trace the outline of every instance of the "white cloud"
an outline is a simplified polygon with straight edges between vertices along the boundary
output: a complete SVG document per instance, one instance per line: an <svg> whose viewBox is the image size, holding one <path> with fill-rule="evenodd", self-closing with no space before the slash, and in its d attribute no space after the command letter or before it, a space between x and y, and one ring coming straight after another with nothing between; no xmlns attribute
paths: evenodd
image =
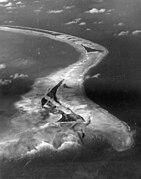
<svg viewBox="0 0 141 179"><path fill-rule="evenodd" d="M10 6L5 8L8 10L12 10L17 8L15 7Z"/></svg>
<svg viewBox="0 0 141 179"><path fill-rule="evenodd" d="M6 4L5 7L11 7L12 5L12 3L10 2Z"/></svg>
<svg viewBox="0 0 141 179"><path fill-rule="evenodd" d="M63 8L68 10L74 8L74 6L63 6L65 7Z"/></svg>
<svg viewBox="0 0 141 179"><path fill-rule="evenodd" d="M120 22L118 23L113 24L114 26L118 26L122 27L126 25L122 22Z"/></svg>
<svg viewBox="0 0 141 179"><path fill-rule="evenodd" d="M13 75L10 75L10 78L16 79L19 78L27 78L29 76L26 74L19 74L17 73Z"/></svg>
<svg viewBox="0 0 141 179"><path fill-rule="evenodd" d="M77 24L79 21L80 23L81 18L77 18L72 21L65 23L66 25Z"/></svg>
<svg viewBox="0 0 141 179"><path fill-rule="evenodd" d="M68 25L75 24L76 24L76 21L71 21L64 24Z"/></svg>
<svg viewBox="0 0 141 179"><path fill-rule="evenodd" d="M125 24L121 22L120 22L116 25L121 26L125 26Z"/></svg>
<svg viewBox="0 0 141 179"><path fill-rule="evenodd" d="M7 85L13 81L10 80L6 80L0 79L0 86Z"/></svg>
<svg viewBox="0 0 141 179"><path fill-rule="evenodd" d="M63 10L50 10L48 11L46 12L51 14L54 13L55 14L63 12Z"/></svg>
<svg viewBox="0 0 141 179"><path fill-rule="evenodd" d="M42 11L39 9L35 10L32 11L37 14L38 14Z"/></svg>
<svg viewBox="0 0 141 179"><path fill-rule="evenodd" d="M86 22L82 22L78 24L81 26L86 25Z"/></svg>
<svg viewBox="0 0 141 179"><path fill-rule="evenodd" d="M4 3L8 2L8 0L0 0L0 3Z"/></svg>
<svg viewBox="0 0 141 179"><path fill-rule="evenodd" d="M17 4L15 5L20 5L24 4L20 1L15 3Z"/></svg>
<svg viewBox="0 0 141 179"><path fill-rule="evenodd" d="M4 64L0 64L0 69L5 69L6 67L6 65Z"/></svg>
<svg viewBox="0 0 141 179"><path fill-rule="evenodd" d="M92 24L104 24L104 22L102 21L96 21Z"/></svg>
<svg viewBox="0 0 141 179"><path fill-rule="evenodd" d="M104 22L102 21L97 21L99 22L94 22L94 24L104 24Z"/></svg>
<svg viewBox="0 0 141 179"><path fill-rule="evenodd" d="M122 31L117 35L120 36L125 36L129 34L129 31Z"/></svg>
<svg viewBox="0 0 141 179"><path fill-rule="evenodd" d="M90 14L98 13L102 13L106 12L106 9L99 9L99 10L95 8L92 8L92 9L85 12L86 13L92 13Z"/></svg>
<svg viewBox="0 0 141 179"><path fill-rule="evenodd" d="M107 10L105 9L101 9L97 12L102 13L103 13Z"/></svg>
<svg viewBox="0 0 141 179"><path fill-rule="evenodd" d="M98 24L104 24L104 22L103 21L99 21Z"/></svg>
<svg viewBox="0 0 141 179"><path fill-rule="evenodd" d="M132 32L132 35L136 35L141 34L141 30L136 30Z"/></svg>
<svg viewBox="0 0 141 179"><path fill-rule="evenodd" d="M4 21L4 23L6 23L7 25L7 23L11 24L15 21Z"/></svg>
<svg viewBox="0 0 141 179"><path fill-rule="evenodd" d="M93 0L98 3L101 3L105 0Z"/></svg>
<svg viewBox="0 0 141 179"><path fill-rule="evenodd" d="M106 15L110 15L112 13L106 13Z"/></svg>
<svg viewBox="0 0 141 179"><path fill-rule="evenodd" d="M116 10L114 9L110 9L106 11L108 12L106 13L110 13Z"/></svg>

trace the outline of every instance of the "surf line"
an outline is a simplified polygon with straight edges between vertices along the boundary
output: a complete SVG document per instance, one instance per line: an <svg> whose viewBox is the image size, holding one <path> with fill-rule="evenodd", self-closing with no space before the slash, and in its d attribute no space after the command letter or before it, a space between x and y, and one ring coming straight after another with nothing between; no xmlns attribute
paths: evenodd
<svg viewBox="0 0 141 179"><path fill-rule="evenodd" d="M52 73L46 77L41 78L37 79L35 86L40 86L41 83L46 90L44 100L44 106L47 101L46 97L49 93L50 89L54 88L59 82L60 84L55 92L55 98L50 97L49 102L55 103L54 101L59 103L58 108L65 113L69 113L71 111L76 115L81 116L88 125L86 129L93 131L93 135L99 135L109 142L109 143L115 150L119 151L123 151L129 149L132 145L134 141L133 139L134 133L126 123L120 120L87 98L83 84L85 79L85 76L89 69L92 68L100 63L108 53L108 50L102 46L88 40L73 36L53 31L51 31L34 28L15 26L0 26L0 30L26 34L27 35L34 35L51 38L51 39L66 43L76 48L81 55L80 59L76 63L72 64L65 68ZM22 104L24 104L24 97ZM36 111L38 112L41 109L37 110ZM24 105L22 106L24 109Z"/></svg>

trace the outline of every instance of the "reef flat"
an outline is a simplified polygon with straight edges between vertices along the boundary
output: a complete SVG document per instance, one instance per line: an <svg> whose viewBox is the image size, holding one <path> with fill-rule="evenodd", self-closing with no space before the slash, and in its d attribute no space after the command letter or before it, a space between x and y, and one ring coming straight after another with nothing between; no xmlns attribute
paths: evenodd
<svg viewBox="0 0 141 179"><path fill-rule="evenodd" d="M34 155L39 152L49 149L57 151L64 150L67 148L80 147L84 145L83 141L85 138L89 138L89 144L94 143L95 140L106 141L117 151L123 151L132 147L134 132L131 131L129 126L112 115L110 113L91 101L85 94L85 90L83 84L89 69L99 64L108 53L107 49L102 46L81 38L57 32L39 29L15 26L1 26L0 31L8 31L16 33L22 33L28 35L32 35L50 38L54 40L69 44L70 45L77 49L78 53L80 53L80 57L76 63L72 64L65 68L51 73L50 75L37 79L33 86L33 90L22 96L21 100L15 103L18 113L11 119L13 127L13 130L9 132L6 136L0 139L0 156L10 158L23 157L29 155Z"/></svg>

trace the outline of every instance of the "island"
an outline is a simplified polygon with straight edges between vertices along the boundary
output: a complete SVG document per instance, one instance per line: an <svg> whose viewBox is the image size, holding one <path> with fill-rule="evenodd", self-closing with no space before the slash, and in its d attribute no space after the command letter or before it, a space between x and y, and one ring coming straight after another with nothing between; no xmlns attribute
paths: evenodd
<svg viewBox="0 0 141 179"><path fill-rule="evenodd" d="M37 79L33 86L32 90L26 94L22 96L22 99L15 103L15 107L19 111L12 121L15 133L11 133L0 140L0 157L14 158L35 155L43 150L61 151L67 148L80 147L86 146L84 141L85 137L89 138L89 144L93 143L97 140L102 142L105 141L115 150L120 152L131 148L134 142L134 136L135 132L131 130L129 126L92 101L86 96L84 86L83 84L85 80L87 72L92 68L93 68L101 62L107 54L108 50L102 46L88 40L57 32L33 28L16 26L0 26L0 31L8 31L16 33L22 33L28 35L32 35L45 37L68 44L76 49L80 55L78 61L72 64L67 67L51 73L50 75ZM28 125L21 125L21 121L28 121Z"/></svg>

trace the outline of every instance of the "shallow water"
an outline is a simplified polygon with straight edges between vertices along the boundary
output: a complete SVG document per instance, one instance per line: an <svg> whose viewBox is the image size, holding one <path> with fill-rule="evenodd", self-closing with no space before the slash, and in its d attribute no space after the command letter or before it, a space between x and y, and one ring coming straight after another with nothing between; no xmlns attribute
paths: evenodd
<svg viewBox="0 0 141 179"><path fill-rule="evenodd" d="M28 92L32 89L32 86L37 78L45 76L58 69L66 66L78 60L79 58L79 53L72 47L64 43L59 42L46 38L15 33L10 32L6 32L0 31L0 62L1 66L0 73L0 127L0 133L2 133L10 128L10 121L12 117L15 113L16 109L14 105L16 101L20 100L21 96Z"/></svg>

